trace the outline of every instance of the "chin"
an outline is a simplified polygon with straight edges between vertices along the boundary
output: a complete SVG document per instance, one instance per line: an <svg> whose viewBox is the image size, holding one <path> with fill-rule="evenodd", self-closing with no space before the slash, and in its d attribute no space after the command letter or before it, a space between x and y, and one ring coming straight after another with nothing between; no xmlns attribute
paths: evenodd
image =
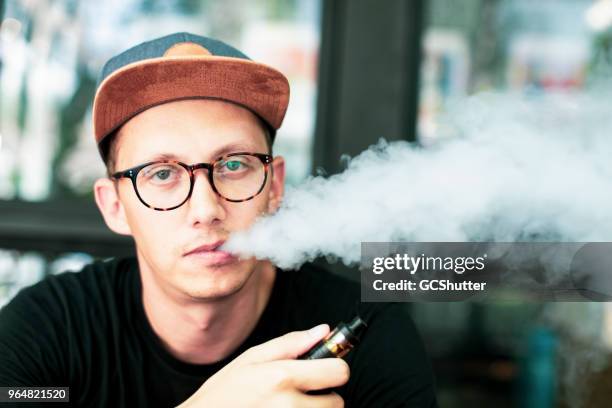
<svg viewBox="0 0 612 408"><path fill-rule="evenodd" d="M231 296L239 292L242 286L237 286L233 287L220 288L210 287L195 288L191 287L185 289L185 293L189 296L194 299L202 300L206 300L210 301L223 299Z"/></svg>
<svg viewBox="0 0 612 408"><path fill-rule="evenodd" d="M177 285L182 291L191 297L199 299L218 299L233 295L241 290L247 281L249 274L244 273L244 271L231 271L227 273L219 274L219 270L214 270L217 268L201 268L196 275L190 271Z"/></svg>

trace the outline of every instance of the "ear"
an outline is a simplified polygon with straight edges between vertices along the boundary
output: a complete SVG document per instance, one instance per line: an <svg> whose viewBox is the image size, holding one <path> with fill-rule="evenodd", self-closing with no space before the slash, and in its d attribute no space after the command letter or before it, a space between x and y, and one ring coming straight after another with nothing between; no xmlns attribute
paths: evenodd
<svg viewBox="0 0 612 408"><path fill-rule="evenodd" d="M131 235L131 230L126 218L124 208L119 198L114 182L108 178L99 178L94 184L94 194L96 203L108 227L117 234L126 235Z"/></svg>
<svg viewBox="0 0 612 408"><path fill-rule="evenodd" d="M284 193L285 173L285 165L284 158L280 156L276 156L271 164L272 168L270 173L271 181L271 185L269 193L268 209L268 213L273 213L277 211L282 201Z"/></svg>

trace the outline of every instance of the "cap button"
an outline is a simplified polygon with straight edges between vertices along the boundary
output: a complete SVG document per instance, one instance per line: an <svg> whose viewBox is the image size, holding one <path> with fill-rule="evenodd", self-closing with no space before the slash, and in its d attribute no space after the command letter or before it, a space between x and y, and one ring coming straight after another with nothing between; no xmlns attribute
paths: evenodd
<svg viewBox="0 0 612 408"><path fill-rule="evenodd" d="M204 47L198 44L191 42L176 43L165 51L164 56L170 57L187 56L196 56L213 55L210 51Z"/></svg>

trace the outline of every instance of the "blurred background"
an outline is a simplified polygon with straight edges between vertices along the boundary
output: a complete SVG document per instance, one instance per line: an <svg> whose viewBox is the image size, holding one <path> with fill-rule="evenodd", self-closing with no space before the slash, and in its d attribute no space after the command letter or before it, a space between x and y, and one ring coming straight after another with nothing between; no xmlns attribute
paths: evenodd
<svg viewBox="0 0 612 408"><path fill-rule="evenodd" d="M435 142L439 120L451 100L479 92L493 90L572 92L585 88L612 60L612 0L332 0L110 0L103 2L68 0L0 0L0 307L20 289L50 274L79 269L93 259L133 254L133 243L108 231L94 205L91 188L93 181L105 173L92 137L91 105L100 68L109 57L134 44L176 31L187 31L218 38L235 46L254 59L276 67L289 77L292 93L288 113L274 149L288 161L288 183L295 184L312 174L330 175L342 170L341 155L356 155L381 137L427 145ZM442 407L492 406L503 407L605 407L612 398L612 370L606 360L612 343L612 307L605 303L505 303L421 303L408 305L431 355L437 377L439 402Z"/></svg>

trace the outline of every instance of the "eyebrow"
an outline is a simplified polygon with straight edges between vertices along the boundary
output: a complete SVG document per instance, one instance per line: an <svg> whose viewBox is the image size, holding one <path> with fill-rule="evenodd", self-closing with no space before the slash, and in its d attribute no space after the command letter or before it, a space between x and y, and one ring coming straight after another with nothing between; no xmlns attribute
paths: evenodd
<svg viewBox="0 0 612 408"><path fill-rule="evenodd" d="M231 143L215 150L209 155L211 162L222 156L226 154L237 152L257 152L257 150L253 144L241 142L236 143ZM171 153L158 153L151 156L144 161L149 162L163 160L171 160L185 162L184 157Z"/></svg>

